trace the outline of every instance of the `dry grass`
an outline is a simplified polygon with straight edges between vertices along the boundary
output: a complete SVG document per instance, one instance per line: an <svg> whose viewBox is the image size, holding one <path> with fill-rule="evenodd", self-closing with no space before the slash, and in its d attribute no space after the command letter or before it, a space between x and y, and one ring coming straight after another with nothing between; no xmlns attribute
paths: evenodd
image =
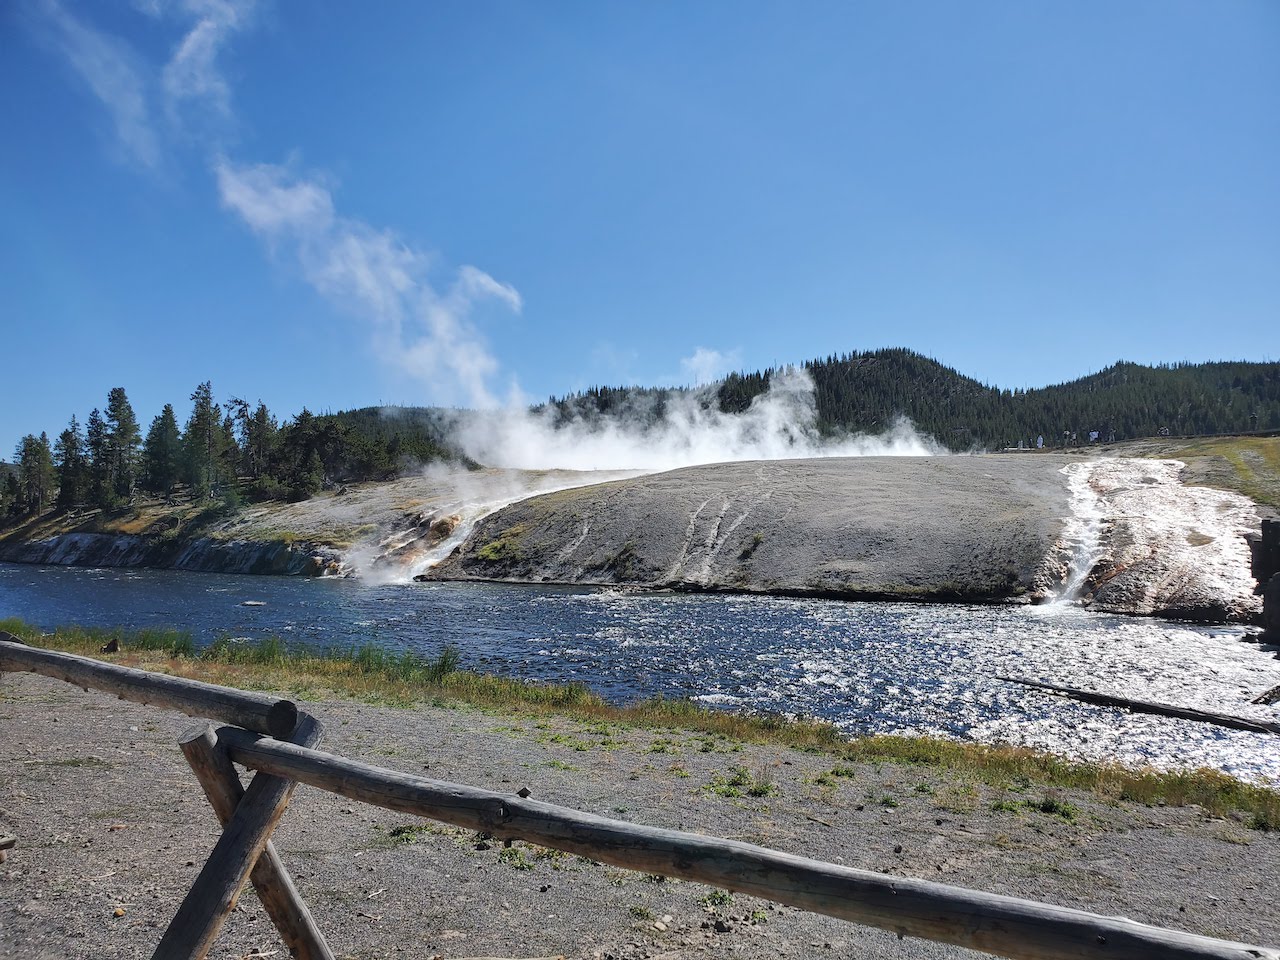
<svg viewBox="0 0 1280 960"><path fill-rule="evenodd" d="M845 763L902 764L946 771L963 781L1004 787L1033 785L1087 790L1102 800L1200 807L1215 815L1240 812L1254 829L1280 830L1280 790L1245 783L1213 769L1166 772L1078 762L1020 747L982 745L941 739L882 736L849 740L831 724L772 715L740 713L705 708L687 700L653 698L624 706L609 704L583 684L544 684L458 670L458 651L447 647L431 658L392 653L372 645L334 652L291 648L277 638L254 643L221 639L198 653L189 634L169 629L134 631L65 627L48 636L17 619L0 621L0 629L36 645L244 689L283 690L306 700L340 695L398 707L455 702L510 714L553 715L653 729L677 729L825 754ZM122 653L106 656L98 652L111 638L119 641Z"/></svg>
<svg viewBox="0 0 1280 960"><path fill-rule="evenodd" d="M1280 437L1223 436L1182 441L1144 441L1143 445L1152 447L1151 451L1139 454L1164 458L1171 457L1190 462L1200 458L1211 460L1224 467L1219 471L1212 471L1213 479L1199 482L1245 495L1256 502L1280 511Z"/></svg>

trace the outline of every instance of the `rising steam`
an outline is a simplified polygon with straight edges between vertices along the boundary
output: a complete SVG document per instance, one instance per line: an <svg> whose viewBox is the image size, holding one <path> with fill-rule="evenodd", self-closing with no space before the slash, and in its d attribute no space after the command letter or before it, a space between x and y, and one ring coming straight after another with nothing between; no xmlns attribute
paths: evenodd
<svg viewBox="0 0 1280 960"><path fill-rule="evenodd" d="M815 386L807 371L797 368L772 377L769 391L756 397L746 411L737 414L720 412L714 389L669 392L660 402L653 394L642 395L619 415L557 423L557 411L549 406L540 411L514 410L459 413L454 429L457 441L470 457L488 465L519 469L617 470L656 471L707 463L823 457L887 455L922 456L946 452L937 443L918 434L908 421L899 421L886 434L825 437L818 431Z"/></svg>

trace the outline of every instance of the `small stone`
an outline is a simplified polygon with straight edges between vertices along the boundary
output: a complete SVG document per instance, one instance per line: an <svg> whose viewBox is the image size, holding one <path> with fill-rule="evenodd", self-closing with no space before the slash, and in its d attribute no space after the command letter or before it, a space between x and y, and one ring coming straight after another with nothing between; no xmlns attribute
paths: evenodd
<svg viewBox="0 0 1280 960"><path fill-rule="evenodd" d="M654 929L660 931L665 932L668 928L666 924L660 920L654 922L653 925Z"/></svg>
<svg viewBox="0 0 1280 960"><path fill-rule="evenodd" d="M731 929L730 925L723 919L718 918L714 923L714 930L719 933L725 933L730 931Z"/></svg>
<svg viewBox="0 0 1280 960"><path fill-rule="evenodd" d="M126 916L126 910L122 907L117 907L113 912L113 916L116 918L120 918Z"/></svg>
<svg viewBox="0 0 1280 960"><path fill-rule="evenodd" d="M901 854L903 851L903 847L900 845L896 845L894 848L894 854Z"/></svg>
<svg viewBox="0 0 1280 960"><path fill-rule="evenodd" d="M660 918L663 923L670 924L673 922L673 916L668 914L669 915L664 915Z"/></svg>

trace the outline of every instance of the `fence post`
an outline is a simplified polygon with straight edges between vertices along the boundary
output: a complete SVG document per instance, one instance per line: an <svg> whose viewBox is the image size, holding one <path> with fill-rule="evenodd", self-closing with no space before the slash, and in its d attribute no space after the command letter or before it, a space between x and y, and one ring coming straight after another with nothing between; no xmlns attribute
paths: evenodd
<svg viewBox="0 0 1280 960"><path fill-rule="evenodd" d="M292 957L298 960L333 960L333 956L307 905L298 892L272 844L269 840L250 874L250 878L267 913L277 928ZM218 742L212 724L205 723L188 730L180 740L180 746L202 787L220 823L225 826L231 819L244 793L240 780L226 752Z"/></svg>
<svg viewBox="0 0 1280 960"><path fill-rule="evenodd" d="M204 960L250 874L289 803L296 781L257 772L253 778L205 864L169 925L153 956L153 960ZM313 743L319 740L319 725L308 716L295 735L301 743L313 738Z"/></svg>

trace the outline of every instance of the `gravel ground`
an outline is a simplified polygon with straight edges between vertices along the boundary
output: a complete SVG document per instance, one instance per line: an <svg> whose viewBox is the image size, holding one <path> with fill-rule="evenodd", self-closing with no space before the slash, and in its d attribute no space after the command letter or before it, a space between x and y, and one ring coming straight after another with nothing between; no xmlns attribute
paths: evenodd
<svg viewBox="0 0 1280 960"><path fill-rule="evenodd" d="M1280 943L1280 911L1274 898L1280 838L1193 809L1149 808L1062 790L1049 796L1076 809L1073 820L1032 808L1047 796L1041 787L1010 793L919 768L865 765L833 777L830 758L691 734L504 716L468 708L426 707L404 710L339 700L309 706L325 723L327 749L395 769L513 792L527 786L536 798L622 819L740 839L856 867L1016 895L1253 943ZM820 955L885 958L980 956L681 882L659 880L518 844L513 847L301 787L274 839L336 953L345 957L786 957ZM174 742L192 720L30 676L0 677L0 833L15 833L20 843L0 869L0 957L148 957L215 840L215 821ZM212 957L286 956L254 896L246 893L211 953ZM709 788L740 767L774 791L764 797L725 797Z"/></svg>

